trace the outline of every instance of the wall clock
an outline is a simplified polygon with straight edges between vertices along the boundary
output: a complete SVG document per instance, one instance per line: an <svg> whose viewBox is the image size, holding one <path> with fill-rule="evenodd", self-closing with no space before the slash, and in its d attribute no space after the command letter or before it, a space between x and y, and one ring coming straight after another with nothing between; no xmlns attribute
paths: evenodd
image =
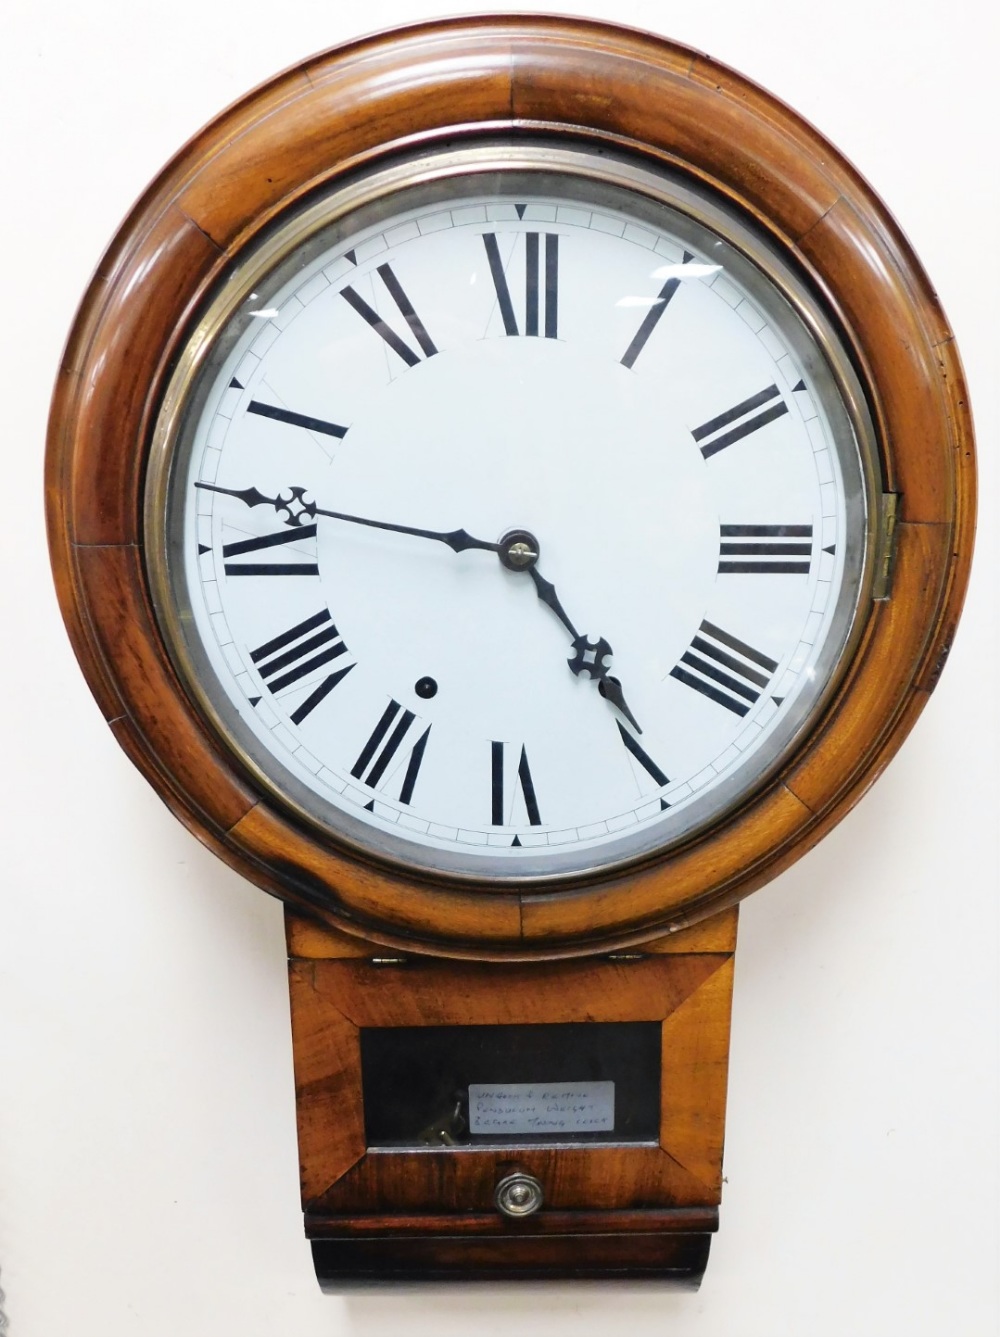
<svg viewBox="0 0 1000 1337"><path fill-rule="evenodd" d="M110 246L74 324L51 415L48 485L51 548L64 615L87 678L121 744L180 818L228 863L286 902L304 1208L318 1273L327 1286L357 1277L656 1275L692 1284L703 1272L719 1199L736 903L802 854L847 811L896 750L933 687L951 644L971 555L974 483L971 430L954 343L925 275L878 199L815 130L743 78L684 48L603 23L521 16L434 22L344 46L278 77L211 123L158 176Z"/></svg>

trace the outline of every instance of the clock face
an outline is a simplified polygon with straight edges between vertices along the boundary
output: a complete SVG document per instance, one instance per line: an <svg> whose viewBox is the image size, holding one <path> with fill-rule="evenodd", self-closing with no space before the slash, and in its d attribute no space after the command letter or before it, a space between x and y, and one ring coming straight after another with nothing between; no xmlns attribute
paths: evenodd
<svg viewBox="0 0 1000 1337"><path fill-rule="evenodd" d="M558 878L629 862L719 821L765 780L817 716L844 660L866 583L870 484L866 422L845 355L809 293L743 225L685 187L620 166L555 151L535 162L526 151L482 164L455 156L419 182L404 168L322 201L277 229L221 291L193 335L162 409L147 498L153 585L165 637L190 692L256 780L308 823L379 857L463 878Z"/></svg>

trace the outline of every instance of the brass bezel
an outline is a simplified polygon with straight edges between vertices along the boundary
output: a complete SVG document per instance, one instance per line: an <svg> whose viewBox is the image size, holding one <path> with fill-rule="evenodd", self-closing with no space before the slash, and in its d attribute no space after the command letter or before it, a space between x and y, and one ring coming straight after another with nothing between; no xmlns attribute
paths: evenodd
<svg viewBox="0 0 1000 1337"><path fill-rule="evenodd" d="M143 552L154 609L175 667L197 709L253 787L332 847L390 870L476 888L486 894L514 887L528 893L574 888L626 872L706 835L750 802L782 765L787 765L825 710L860 639L873 593L875 538L879 531L878 505L883 493L878 445L864 393L830 316L802 279L740 215L672 172L655 172L614 154L524 137L517 144L425 142L421 150L343 183L272 223L257 244L244 248L195 319L177 357L156 418L147 464ZM589 862L565 845L537 859L469 858L386 835L331 804L327 821L323 803L290 776L278 757L266 754L212 684L212 669L188 630L193 618L183 601L184 577L171 558L179 540L167 523L180 443L197 409L192 407L207 360L252 293L268 291L270 277L319 245L319 239L374 212L446 201L457 188L475 196L477 181L489 181L481 190L504 193L534 176L541 191L571 190L574 182L586 182L598 206L614 207L616 191L636 201L635 216L653 218L658 208L683 215L694 227L722 240L742 266L736 277L765 310L785 304L810 339L823 364L810 367L832 421L844 410L835 432L845 487L848 519L864 532L848 534L849 562L834 621L815 669L824 682L820 690L787 711L756 759L684 810L685 818L668 835L652 829L593 848Z"/></svg>

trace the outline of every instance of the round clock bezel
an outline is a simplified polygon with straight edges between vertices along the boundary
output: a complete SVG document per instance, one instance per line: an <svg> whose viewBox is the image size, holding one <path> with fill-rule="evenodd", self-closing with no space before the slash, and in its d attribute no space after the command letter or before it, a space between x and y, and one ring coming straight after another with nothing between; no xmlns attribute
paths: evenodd
<svg viewBox="0 0 1000 1337"><path fill-rule="evenodd" d="M741 218L722 210L705 192L663 170L655 175L626 159L526 138L515 144L427 145L422 151L341 184L275 222L256 246L249 247L198 316L169 379L153 432L145 490L145 561L156 616L176 669L205 720L256 788L321 836L387 868L474 886L557 890L625 871L677 847L738 810L796 748L798 740L835 690L865 620L856 613L871 599L876 500L881 494L880 463L870 416L850 360L829 319L804 283ZM671 227L685 245L716 256L728 274L779 325L815 388L839 445L847 511L847 562L833 623L813 668L821 687L805 691L785 710L753 766L742 768L688 806L667 835L662 826L629 834L583 853L565 845L512 858L455 855L381 832L323 801L287 772L276 755L264 749L215 683L213 670L196 634L180 553L184 524L179 495L196 424L233 330L251 295L266 307L294 269L309 267L313 253L330 250L330 236L350 235L400 211L485 194L520 196L540 191L599 208L630 208L636 221Z"/></svg>
<svg viewBox="0 0 1000 1337"><path fill-rule="evenodd" d="M836 151L799 117L744 78L681 46L607 24L550 17L508 16L439 21L363 40L315 58L264 85L207 126L160 174L126 220L84 298L60 371L50 421L47 486L50 545L63 614L88 681L119 741L164 799L202 840L252 881L352 935L418 951L498 960L572 956L648 941L735 902L794 861L844 814L894 754L937 680L957 623L971 556L974 509L972 430L952 335L923 271L880 201ZM751 800L713 828L664 855L553 894L545 888L446 888L419 871L385 870L320 838L262 796L205 724L178 677L155 622L144 560L143 486L157 411L169 374L208 295L277 217L324 189L434 144L518 141L526 135L607 152L699 182L760 232L822 298L848 349L874 421L887 497L873 548L878 599L865 608L842 679L802 743Z"/></svg>

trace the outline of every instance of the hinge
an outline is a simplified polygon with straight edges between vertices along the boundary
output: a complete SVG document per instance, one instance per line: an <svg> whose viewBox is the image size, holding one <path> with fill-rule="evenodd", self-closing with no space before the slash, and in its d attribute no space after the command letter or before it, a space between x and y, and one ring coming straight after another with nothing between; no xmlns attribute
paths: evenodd
<svg viewBox="0 0 1000 1337"><path fill-rule="evenodd" d="M885 601L891 598L892 580L896 546L895 539L899 494L886 493L881 496L878 510L877 531L875 537L875 557L872 598L876 601Z"/></svg>
<svg viewBox="0 0 1000 1337"><path fill-rule="evenodd" d="M369 958L369 964L373 966L383 967L388 966L400 966L408 964L408 959L404 956L398 956L396 957L375 957Z"/></svg>

